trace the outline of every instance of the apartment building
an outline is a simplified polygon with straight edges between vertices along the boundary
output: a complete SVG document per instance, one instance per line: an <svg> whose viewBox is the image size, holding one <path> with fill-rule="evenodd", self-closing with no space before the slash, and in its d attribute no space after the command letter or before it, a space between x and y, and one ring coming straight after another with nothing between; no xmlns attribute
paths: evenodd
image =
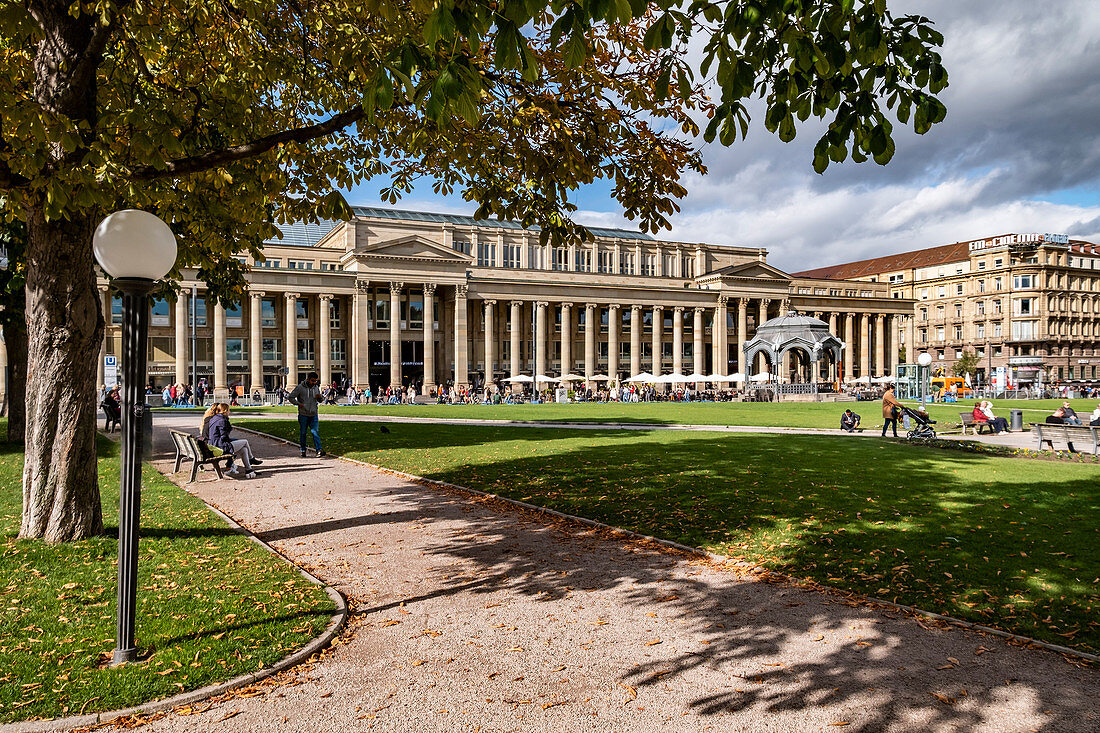
<svg viewBox="0 0 1100 733"><path fill-rule="evenodd" d="M793 276L851 280L888 284L891 296L914 304L902 327L907 362L915 361L914 352L929 351L938 367L948 370L965 350L978 355L977 377L984 382L1001 367L1012 385L1035 386L1052 383L1080 383L1100 379L1100 255L1095 244L1055 234L1012 233L799 272Z"/></svg>

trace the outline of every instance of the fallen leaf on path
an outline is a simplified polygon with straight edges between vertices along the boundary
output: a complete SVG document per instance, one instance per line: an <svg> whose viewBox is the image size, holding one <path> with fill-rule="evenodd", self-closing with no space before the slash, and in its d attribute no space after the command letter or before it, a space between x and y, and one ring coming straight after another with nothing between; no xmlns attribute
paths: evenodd
<svg viewBox="0 0 1100 733"><path fill-rule="evenodd" d="M831 723L828 725L832 726L839 727L851 725L849 721L840 721L838 722Z"/></svg>
<svg viewBox="0 0 1100 733"><path fill-rule="evenodd" d="M945 704L950 705L954 704L955 699L947 696L940 693L932 692L934 693L929 693L939 701Z"/></svg>
<svg viewBox="0 0 1100 733"><path fill-rule="evenodd" d="M649 641L645 643L645 646L651 646L656 645L662 643L662 640L658 638L659 639L654 639Z"/></svg>
<svg viewBox="0 0 1100 733"><path fill-rule="evenodd" d="M621 683L618 685L628 691L629 697L626 702L634 701L637 697L637 688Z"/></svg>
<svg viewBox="0 0 1100 733"><path fill-rule="evenodd" d="M227 720L236 716L240 714L242 710L238 709L224 715L215 722L221 722Z"/></svg>

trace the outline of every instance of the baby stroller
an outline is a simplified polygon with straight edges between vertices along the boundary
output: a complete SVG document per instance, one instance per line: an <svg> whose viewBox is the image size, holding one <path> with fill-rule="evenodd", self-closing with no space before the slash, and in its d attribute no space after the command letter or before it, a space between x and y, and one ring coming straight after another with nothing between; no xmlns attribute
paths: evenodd
<svg viewBox="0 0 1100 733"><path fill-rule="evenodd" d="M936 438L936 433L933 426L937 422L932 420L924 413L914 410L902 405L900 408L902 412L910 417L914 424L913 428L907 432L907 440L928 440Z"/></svg>

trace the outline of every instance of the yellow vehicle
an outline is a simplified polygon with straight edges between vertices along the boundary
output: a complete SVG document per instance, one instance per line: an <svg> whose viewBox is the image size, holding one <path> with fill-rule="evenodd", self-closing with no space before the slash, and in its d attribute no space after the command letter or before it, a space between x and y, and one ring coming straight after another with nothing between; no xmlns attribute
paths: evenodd
<svg viewBox="0 0 1100 733"><path fill-rule="evenodd" d="M951 376L941 376L939 377L933 377L930 381L930 388L934 394L938 394L941 400L945 397L954 395L958 398L969 398L973 397L973 390L965 384L965 380L963 377Z"/></svg>

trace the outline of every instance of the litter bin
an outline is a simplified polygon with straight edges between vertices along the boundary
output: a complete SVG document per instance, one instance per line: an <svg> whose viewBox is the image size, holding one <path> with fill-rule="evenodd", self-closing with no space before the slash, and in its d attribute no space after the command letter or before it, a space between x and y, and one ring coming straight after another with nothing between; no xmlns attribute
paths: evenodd
<svg viewBox="0 0 1100 733"><path fill-rule="evenodd" d="M1023 415L1021 409L1010 409L1010 429L1014 431L1023 431Z"/></svg>
<svg viewBox="0 0 1100 733"><path fill-rule="evenodd" d="M140 417L143 423L143 438L141 447L143 460L152 460L153 430L153 414L149 404L145 404L141 412Z"/></svg>

